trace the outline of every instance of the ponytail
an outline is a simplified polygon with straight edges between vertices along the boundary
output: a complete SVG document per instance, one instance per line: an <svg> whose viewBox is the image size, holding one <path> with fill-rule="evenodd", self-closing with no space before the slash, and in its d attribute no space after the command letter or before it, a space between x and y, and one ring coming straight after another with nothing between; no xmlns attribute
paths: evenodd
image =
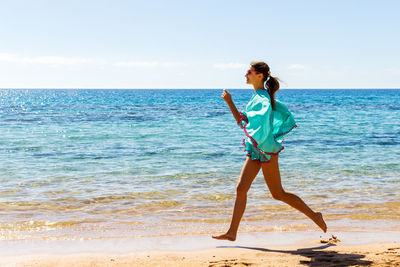
<svg viewBox="0 0 400 267"><path fill-rule="evenodd" d="M275 94L279 89L280 85L279 83L279 79L270 75L271 74L269 66L264 62L262 61L254 61L250 63L251 67L256 71L263 74L263 79L265 83L265 87L269 94L271 102L272 109L275 109Z"/></svg>
<svg viewBox="0 0 400 267"><path fill-rule="evenodd" d="M266 83L266 88L270 96L272 109L275 109L275 94L279 89L280 85L279 83L279 79L276 77L270 76Z"/></svg>

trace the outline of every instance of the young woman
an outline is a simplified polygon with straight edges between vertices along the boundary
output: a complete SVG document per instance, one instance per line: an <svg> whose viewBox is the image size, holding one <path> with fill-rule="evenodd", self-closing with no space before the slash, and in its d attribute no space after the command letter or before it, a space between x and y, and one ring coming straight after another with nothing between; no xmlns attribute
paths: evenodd
<svg viewBox="0 0 400 267"><path fill-rule="evenodd" d="M231 222L229 230L224 234L212 237L216 239L235 241L240 221L245 210L247 198L247 193L253 181L261 168L267 185L274 199L282 201L303 213L307 216L326 233L327 227L320 212L315 212L308 206L295 194L284 191L281 184L281 180L278 163L279 152L284 148L281 144L283 141L283 136L289 132L297 126L293 116L284 104L275 99L275 94L279 89L279 83L277 78L271 76L269 66L264 62L252 62L245 76L247 80L247 84L253 85L255 93L250 100L245 111L239 112L232 100L231 96L228 91L224 90L222 96L224 100L228 105L235 119L240 127L243 128L247 137L243 142L247 156L236 189L236 198Z"/></svg>

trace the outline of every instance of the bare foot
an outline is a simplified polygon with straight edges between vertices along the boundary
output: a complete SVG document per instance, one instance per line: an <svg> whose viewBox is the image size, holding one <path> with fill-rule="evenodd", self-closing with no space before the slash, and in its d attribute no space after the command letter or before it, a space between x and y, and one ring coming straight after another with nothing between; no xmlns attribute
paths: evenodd
<svg viewBox="0 0 400 267"><path fill-rule="evenodd" d="M321 213L320 212L316 212L315 215L315 219L313 220L324 232L325 234L327 230L327 228L326 224L323 218Z"/></svg>
<svg viewBox="0 0 400 267"><path fill-rule="evenodd" d="M216 236L213 235L212 238L220 240L225 240L234 241L236 240L236 236L230 235L227 233L225 234L224 234Z"/></svg>

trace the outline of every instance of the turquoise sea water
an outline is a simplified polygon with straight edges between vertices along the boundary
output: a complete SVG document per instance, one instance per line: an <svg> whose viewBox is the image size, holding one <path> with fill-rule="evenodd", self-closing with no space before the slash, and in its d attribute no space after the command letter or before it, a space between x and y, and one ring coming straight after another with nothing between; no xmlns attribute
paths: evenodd
<svg viewBox="0 0 400 267"><path fill-rule="evenodd" d="M244 132L237 125L228 107L221 98L222 90L4 90L0 91L0 239L38 238L60 239L144 236L217 232L227 227L231 217L237 180L246 157L242 143ZM276 95L294 115L298 127L286 136L279 158L280 171L284 188L298 195L315 210L322 211L328 224L338 229L356 223L359 227L372 220L383 229L398 229L400 216L400 90L305 90L283 89ZM247 208L239 231L267 231L304 229L313 228L312 222L295 210L271 198L260 171L249 192ZM238 109L243 110L253 93L253 89L229 90Z"/></svg>

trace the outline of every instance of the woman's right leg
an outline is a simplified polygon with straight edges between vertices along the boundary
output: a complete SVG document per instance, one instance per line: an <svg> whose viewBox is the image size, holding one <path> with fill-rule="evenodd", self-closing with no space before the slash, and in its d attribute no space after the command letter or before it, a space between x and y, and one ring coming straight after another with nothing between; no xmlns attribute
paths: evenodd
<svg viewBox="0 0 400 267"><path fill-rule="evenodd" d="M216 239L235 241L240 221L244 212L246 206L247 198L247 193L252 183L259 171L261 167L261 163L257 160L253 160L249 157L247 157L240 176L239 181L237 185L236 192L236 198L232 218L230 227L227 233L217 236L211 236Z"/></svg>
<svg viewBox="0 0 400 267"><path fill-rule="evenodd" d="M265 180L270 191L274 199L282 201L286 203L295 208L307 216L311 219L325 232L327 231L327 227L325 222L320 212L314 212L301 198L296 195L292 193L286 192L282 187L280 174L278 161L279 155L272 155L270 161L262 164L262 169Z"/></svg>

